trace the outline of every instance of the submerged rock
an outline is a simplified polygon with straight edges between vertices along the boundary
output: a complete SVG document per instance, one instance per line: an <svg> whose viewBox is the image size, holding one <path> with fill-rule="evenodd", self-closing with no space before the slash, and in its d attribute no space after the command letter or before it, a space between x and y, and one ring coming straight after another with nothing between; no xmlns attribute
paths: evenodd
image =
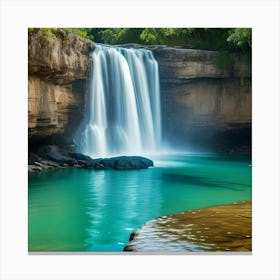
<svg viewBox="0 0 280 280"><path fill-rule="evenodd" d="M223 252L232 251L252 251L252 206L251 202L240 202L232 204L216 206L192 210L177 214L157 218L148 222L130 236L130 241L124 249L124 251L159 252L182 252L193 251L197 252L214 251L219 251Z"/></svg>

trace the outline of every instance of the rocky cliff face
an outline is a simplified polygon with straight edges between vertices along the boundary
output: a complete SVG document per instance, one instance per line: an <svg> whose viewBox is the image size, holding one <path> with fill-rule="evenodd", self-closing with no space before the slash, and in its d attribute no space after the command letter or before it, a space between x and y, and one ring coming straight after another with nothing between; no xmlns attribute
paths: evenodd
<svg viewBox="0 0 280 280"><path fill-rule="evenodd" d="M150 47L159 64L162 101L163 138L177 146L212 148L220 150L243 146L251 146L251 86L250 69L244 56L236 54L225 54L218 52L154 46ZM87 79L90 69L90 61L89 54L94 48L94 44L73 34L60 30L52 37L48 37L41 31L29 33L28 74L28 115L29 141L31 145L44 142L51 143L62 140L71 142L72 137L83 117L87 90Z"/></svg>
<svg viewBox="0 0 280 280"><path fill-rule="evenodd" d="M87 81L90 68L89 53L94 49L94 45L91 41L83 39L73 34L60 30L50 36L39 30L28 35L28 132L30 144L39 143L43 141L51 141L51 139L64 139L64 141L71 140L72 136L80 122L83 115L87 85Z"/></svg>
<svg viewBox="0 0 280 280"><path fill-rule="evenodd" d="M237 54L229 54L211 51L207 51L157 47L152 50L159 64L161 85L163 128L164 137L179 146L183 146L199 148L212 148L216 150L228 150L243 147L249 147L251 143L251 82L249 64L244 56Z"/></svg>

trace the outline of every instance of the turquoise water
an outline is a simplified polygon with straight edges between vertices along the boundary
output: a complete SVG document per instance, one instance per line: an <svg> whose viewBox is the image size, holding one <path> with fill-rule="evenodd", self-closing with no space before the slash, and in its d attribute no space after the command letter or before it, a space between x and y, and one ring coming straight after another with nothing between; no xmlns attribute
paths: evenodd
<svg viewBox="0 0 280 280"><path fill-rule="evenodd" d="M122 251L128 241L130 233L149 220L162 215L166 215L191 209L229 203L242 200L251 200L251 163L249 157L225 156L205 154L193 154L153 157L155 167L144 170L124 171L99 171L79 169L63 169L29 174L28 198L28 237L29 251Z"/></svg>

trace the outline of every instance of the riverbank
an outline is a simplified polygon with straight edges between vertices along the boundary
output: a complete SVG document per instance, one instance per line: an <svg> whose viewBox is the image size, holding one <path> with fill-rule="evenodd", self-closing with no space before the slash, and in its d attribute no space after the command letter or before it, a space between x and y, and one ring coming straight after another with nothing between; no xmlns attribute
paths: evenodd
<svg viewBox="0 0 280 280"><path fill-rule="evenodd" d="M252 252L252 205L251 201L242 201L226 205L221 205L191 210L177 214L159 217L148 222L130 236L130 241L124 249L124 251L149 252L186 252L190 251L203 252L216 251L225 252L229 251L242 252Z"/></svg>

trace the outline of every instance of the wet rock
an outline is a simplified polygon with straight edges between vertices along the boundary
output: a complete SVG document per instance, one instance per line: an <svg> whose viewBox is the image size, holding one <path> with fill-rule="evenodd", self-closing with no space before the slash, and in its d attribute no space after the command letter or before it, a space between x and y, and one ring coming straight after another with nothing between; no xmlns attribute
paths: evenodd
<svg viewBox="0 0 280 280"><path fill-rule="evenodd" d="M86 160L80 161L78 162L85 163L83 167L87 169L105 169L105 167L101 164L101 160L103 159L99 158L97 159L93 159L85 161Z"/></svg>
<svg viewBox="0 0 280 280"><path fill-rule="evenodd" d="M40 162L36 162L38 161L34 162L34 165L38 166L42 168L44 168L45 164Z"/></svg>
<svg viewBox="0 0 280 280"><path fill-rule="evenodd" d="M41 159L36 153L30 152L28 154L28 163L29 165L33 165L35 162L39 162Z"/></svg>
<svg viewBox="0 0 280 280"><path fill-rule="evenodd" d="M59 164L52 161L46 160L40 162L46 165L45 166L47 165L47 166L55 168L58 168L60 165Z"/></svg>
<svg viewBox="0 0 280 280"><path fill-rule="evenodd" d="M78 165L82 167L86 167L88 163L88 161L82 160L77 160Z"/></svg>
<svg viewBox="0 0 280 280"><path fill-rule="evenodd" d="M74 159L70 157L63 155L62 152L58 146L52 145L45 145L47 146L43 146L38 149L38 154L43 158L45 158L58 163L63 164L73 165L78 162Z"/></svg>
<svg viewBox="0 0 280 280"><path fill-rule="evenodd" d="M88 162L86 161L91 161L92 159L91 157L80 153L70 153L72 152L68 153L69 156L77 160L78 162L78 160Z"/></svg>
<svg viewBox="0 0 280 280"><path fill-rule="evenodd" d="M153 166L153 161L149 159L143 157L137 156L119 156L121 157L106 158L102 159L103 158L89 160L85 166L85 168L90 169L104 170L105 169L127 170L138 169L145 169L151 166Z"/></svg>
<svg viewBox="0 0 280 280"><path fill-rule="evenodd" d="M114 158L115 164L115 169L145 169L151 166L153 166L153 161L150 160L146 158L142 157L132 156L134 157L120 157Z"/></svg>
<svg viewBox="0 0 280 280"><path fill-rule="evenodd" d="M135 231L134 233L133 231L130 236L129 241L132 241L136 235Z"/></svg>
<svg viewBox="0 0 280 280"><path fill-rule="evenodd" d="M31 172L38 171L42 171L43 169L44 168L34 165L28 165L28 171Z"/></svg>
<svg viewBox="0 0 280 280"><path fill-rule="evenodd" d="M134 251L133 246L128 245L126 246L125 247L123 251Z"/></svg>
<svg viewBox="0 0 280 280"><path fill-rule="evenodd" d="M99 158L93 159L86 155L69 151L65 148L62 148L56 145L45 145L38 148L36 153L31 153L30 161L33 165L38 167L42 170L52 168L60 168L73 167L89 169L100 170L114 169L117 170L145 169L153 165L153 161L144 157L138 156L124 156L108 158ZM28 171L34 171L34 167L30 167ZM38 171L40 169L35 169Z"/></svg>

